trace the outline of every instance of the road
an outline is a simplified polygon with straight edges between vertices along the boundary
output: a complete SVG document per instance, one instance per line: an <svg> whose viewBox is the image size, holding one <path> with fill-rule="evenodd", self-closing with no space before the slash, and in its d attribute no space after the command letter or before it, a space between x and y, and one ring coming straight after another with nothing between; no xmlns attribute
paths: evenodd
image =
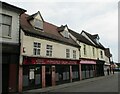
<svg viewBox="0 0 120 94"><path fill-rule="evenodd" d="M119 78L117 77L120 77L120 73L119 72L119 76L118 76L118 73L114 73L116 74L111 74L106 76L98 77L93 78L79 81L74 82L60 85L49 87L38 89L26 91L23 93L27 94L25 93L30 94L28 93L35 94L42 94L39 92L47 92L49 94L49 93L52 94L57 94L54 92L62 92L60 93L65 92L93 92L95 93L93 94L97 94L94 92L105 92L108 94L117 94L115 93L111 93L113 92L118 92L118 79ZM110 92L110 93L108 93L106 92Z"/></svg>
<svg viewBox="0 0 120 94"><path fill-rule="evenodd" d="M69 86L64 88L56 89L49 91L50 92L118 92L118 73L113 74L115 75L112 74L108 76L105 76L101 78L96 80L92 80L88 82L85 82L81 84L82 83L73 86Z"/></svg>

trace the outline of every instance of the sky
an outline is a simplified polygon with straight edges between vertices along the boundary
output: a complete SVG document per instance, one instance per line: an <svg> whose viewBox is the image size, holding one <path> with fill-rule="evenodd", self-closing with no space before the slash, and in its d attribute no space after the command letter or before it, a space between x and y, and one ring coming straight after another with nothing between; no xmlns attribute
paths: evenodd
<svg viewBox="0 0 120 94"><path fill-rule="evenodd" d="M65 25L67 24L69 28L79 33L83 30L87 31L89 33L94 34L98 34L100 38L100 42L107 48L110 48L111 53L113 56L113 61L117 63L118 61L118 1L120 0L48 0L50 1L46 0L17 0L13 2L13 0L1 0L14 5L20 7L26 10L27 10L27 14L31 15L39 11L40 11L41 14L44 20L48 22L58 26Z"/></svg>

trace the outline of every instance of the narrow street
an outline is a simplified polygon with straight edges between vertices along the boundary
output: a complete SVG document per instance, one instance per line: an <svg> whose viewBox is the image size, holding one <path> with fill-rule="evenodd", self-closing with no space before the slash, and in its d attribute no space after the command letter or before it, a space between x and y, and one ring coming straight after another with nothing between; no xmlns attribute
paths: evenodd
<svg viewBox="0 0 120 94"><path fill-rule="evenodd" d="M94 81L94 80L89 82L81 83L83 84L78 84L74 86L71 86L59 89L52 90L49 92L117 92L118 90L118 73L116 73L113 75L106 76L100 79L98 79Z"/></svg>
<svg viewBox="0 0 120 94"><path fill-rule="evenodd" d="M32 93L39 92L118 92L118 73L114 73L116 74L111 74L106 76L98 77L84 80L76 82L70 83L59 85L53 87L49 87L40 89L25 91L28 93L30 93L34 92ZM120 73L119 74L120 76Z"/></svg>

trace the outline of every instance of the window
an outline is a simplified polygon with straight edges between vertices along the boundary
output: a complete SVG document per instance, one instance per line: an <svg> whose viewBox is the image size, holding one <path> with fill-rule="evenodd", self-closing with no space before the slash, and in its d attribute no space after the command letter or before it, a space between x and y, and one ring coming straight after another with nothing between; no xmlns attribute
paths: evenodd
<svg viewBox="0 0 120 94"><path fill-rule="evenodd" d="M76 52L77 51L73 50L73 57L75 60L76 56Z"/></svg>
<svg viewBox="0 0 120 94"><path fill-rule="evenodd" d="M93 46L93 58L95 55L95 50Z"/></svg>
<svg viewBox="0 0 120 94"><path fill-rule="evenodd" d="M43 29L43 22L40 20L39 19L35 19L34 26L36 29Z"/></svg>
<svg viewBox="0 0 120 94"><path fill-rule="evenodd" d="M70 50L68 49L66 49L66 58L70 58Z"/></svg>
<svg viewBox="0 0 120 94"><path fill-rule="evenodd" d="M47 45L46 48L46 56L52 56L52 45Z"/></svg>
<svg viewBox="0 0 120 94"><path fill-rule="evenodd" d="M100 51L101 58L103 58L103 53L104 52Z"/></svg>
<svg viewBox="0 0 120 94"><path fill-rule="evenodd" d="M64 31L64 36L67 38L69 38L69 33L66 31Z"/></svg>
<svg viewBox="0 0 120 94"><path fill-rule="evenodd" d="M33 53L35 55L40 55L40 51L41 45L40 43L34 42L33 46L34 44Z"/></svg>
<svg viewBox="0 0 120 94"><path fill-rule="evenodd" d="M0 22L0 28L2 28L1 33L3 37L7 36L5 37L11 37L11 30L12 20L12 16L10 16L2 14L3 15L0 14L1 17L2 15L2 22Z"/></svg>
<svg viewBox="0 0 120 94"><path fill-rule="evenodd" d="M86 46L85 44L83 50L84 48L84 55L86 55Z"/></svg>

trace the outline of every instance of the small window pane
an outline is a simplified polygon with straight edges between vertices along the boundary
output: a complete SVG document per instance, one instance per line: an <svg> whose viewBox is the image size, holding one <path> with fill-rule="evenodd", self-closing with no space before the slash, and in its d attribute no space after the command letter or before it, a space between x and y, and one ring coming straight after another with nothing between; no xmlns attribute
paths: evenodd
<svg viewBox="0 0 120 94"><path fill-rule="evenodd" d="M4 25L2 25L2 35L5 36L10 36L10 26Z"/></svg>

